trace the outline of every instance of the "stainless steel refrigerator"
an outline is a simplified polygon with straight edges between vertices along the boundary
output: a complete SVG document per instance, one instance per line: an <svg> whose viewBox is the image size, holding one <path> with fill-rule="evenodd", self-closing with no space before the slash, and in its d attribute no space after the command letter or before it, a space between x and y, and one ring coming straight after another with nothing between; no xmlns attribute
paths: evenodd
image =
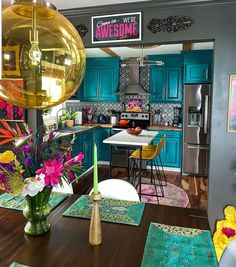
<svg viewBox="0 0 236 267"><path fill-rule="evenodd" d="M207 84L196 84L192 85L185 85L184 90L184 107L183 130L183 159L182 172L185 174L191 174L204 176L208 176L209 156L210 132L210 114L211 86Z"/></svg>

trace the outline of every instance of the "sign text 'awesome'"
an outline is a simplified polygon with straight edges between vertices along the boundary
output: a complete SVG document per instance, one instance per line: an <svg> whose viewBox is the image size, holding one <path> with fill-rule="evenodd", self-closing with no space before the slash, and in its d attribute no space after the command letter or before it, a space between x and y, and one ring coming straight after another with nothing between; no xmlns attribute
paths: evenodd
<svg viewBox="0 0 236 267"><path fill-rule="evenodd" d="M92 43L104 43L111 42L132 41L136 41L141 40L141 12L132 13L118 14L103 16L98 16L92 17Z"/></svg>

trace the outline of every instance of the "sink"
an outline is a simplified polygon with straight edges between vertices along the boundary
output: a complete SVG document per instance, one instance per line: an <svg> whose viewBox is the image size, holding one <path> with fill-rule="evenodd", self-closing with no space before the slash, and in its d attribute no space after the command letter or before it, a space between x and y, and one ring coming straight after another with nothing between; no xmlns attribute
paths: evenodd
<svg viewBox="0 0 236 267"><path fill-rule="evenodd" d="M58 131L58 132L63 133L74 133L78 132L83 131L86 129L85 127L77 126L69 128L63 128L59 130Z"/></svg>

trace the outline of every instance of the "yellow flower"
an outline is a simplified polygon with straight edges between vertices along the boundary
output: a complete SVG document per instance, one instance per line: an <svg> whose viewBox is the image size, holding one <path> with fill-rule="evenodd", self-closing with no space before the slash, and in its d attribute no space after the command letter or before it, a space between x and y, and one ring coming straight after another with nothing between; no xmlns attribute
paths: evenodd
<svg viewBox="0 0 236 267"><path fill-rule="evenodd" d="M23 174L25 170L23 168L21 164L20 166L19 160L18 162L16 158L15 160L15 163L16 169L18 172L22 174L22 172Z"/></svg>
<svg viewBox="0 0 236 267"><path fill-rule="evenodd" d="M11 193L11 194L16 195L22 194L21 193L23 189L24 181L23 183L23 178L19 173L15 173L10 177L8 177L8 183Z"/></svg>
<svg viewBox="0 0 236 267"><path fill-rule="evenodd" d="M13 161L14 159L15 161L15 156L13 152L9 150L5 151L4 153L0 154L0 163L9 163Z"/></svg>

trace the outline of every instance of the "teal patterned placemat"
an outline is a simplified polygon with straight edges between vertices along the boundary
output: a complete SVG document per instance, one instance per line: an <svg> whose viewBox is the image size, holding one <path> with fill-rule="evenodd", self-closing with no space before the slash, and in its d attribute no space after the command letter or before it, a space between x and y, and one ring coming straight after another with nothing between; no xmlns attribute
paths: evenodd
<svg viewBox="0 0 236 267"><path fill-rule="evenodd" d="M25 199L24 197L20 195L16 196L6 193L0 195L0 208L4 208L16 210L23 211L24 208L26 204L25 203ZM68 197L68 195L59 193L52 192L50 196L49 203L52 207L53 209L61 202L66 198Z"/></svg>
<svg viewBox="0 0 236 267"><path fill-rule="evenodd" d="M156 223L151 223L149 229L144 252L142 263L141 267L155 267L159 266L172 267L217 267L218 263L216 257L215 250L212 241L211 235L209 231L201 230L197 229L174 226L165 225Z"/></svg>
<svg viewBox="0 0 236 267"><path fill-rule="evenodd" d="M139 202L134 202L121 200L101 198L103 199L100 202L99 208L101 221L111 222L115 223L126 224L137 226L140 224L145 205L145 203ZM88 195L82 195L79 199L70 206L63 214L65 216L85 218L89 219L91 218L92 202Z"/></svg>

